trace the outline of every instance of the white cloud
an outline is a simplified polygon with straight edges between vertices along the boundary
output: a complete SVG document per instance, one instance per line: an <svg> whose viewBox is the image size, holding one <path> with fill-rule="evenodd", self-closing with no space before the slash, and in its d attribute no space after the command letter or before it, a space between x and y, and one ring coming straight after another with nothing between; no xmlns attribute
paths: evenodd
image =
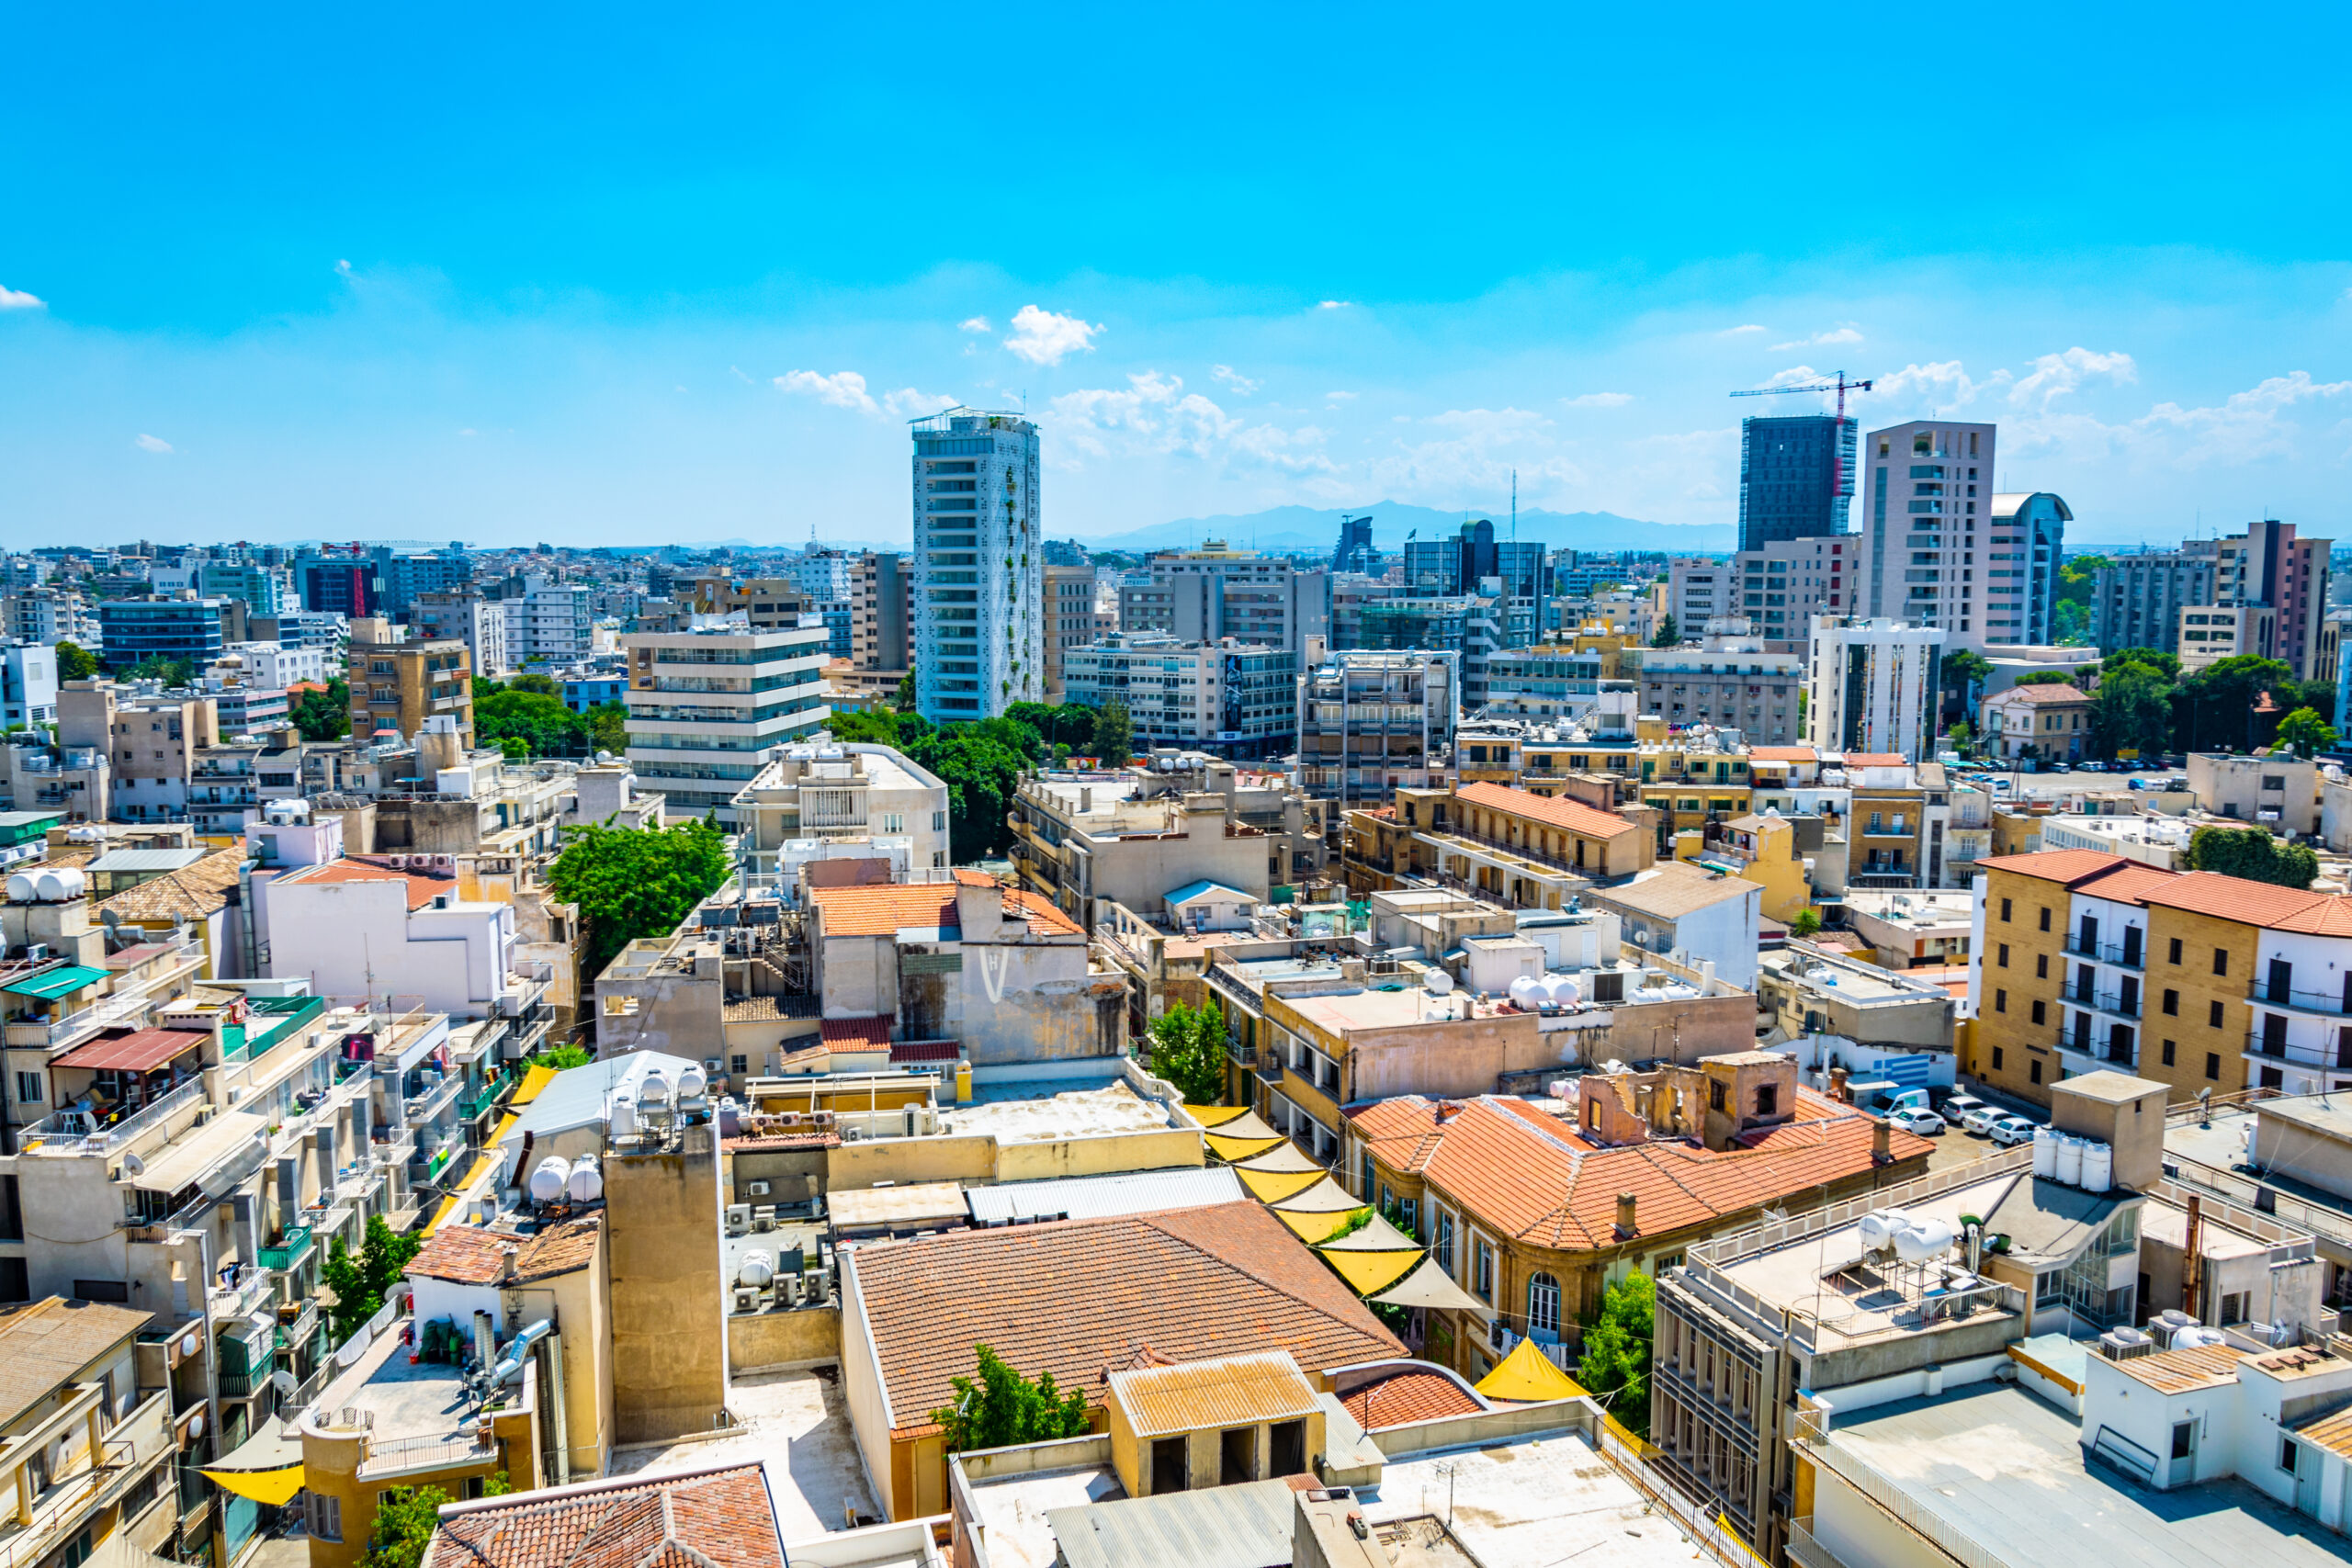
<svg viewBox="0 0 2352 1568"><path fill-rule="evenodd" d="M474 437L479 434L473 427L461 428L458 433L460 437Z"/></svg>
<svg viewBox="0 0 2352 1568"><path fill-rule="evenodd" d="M2130 355L2122 353L2103 354L2077 346L2058 354L2037 356L2033 370L2016 383L2008 397L2013 406L2027 407L2039 399L2039 407L2046 411L2052 399L2073 392L2089 378L2104 378L2119 385L2137 381L2136 365Z"/></svg>
<svg viewBox="0 0 2352 1568"><path fill-rule="evenodd" d="M1324 394L1325 401L1334 404L1355 400L1359 394L1350 390L1331 390Z"/></svg>
<svg viewBox="0 0 2352 1568"><path fill-rule="evenodd" d="M1836 345L1858 344L1863 341L1863 334L1850 322L1798 341L1772 345L1771 352L1785 352L1818 345Z"/></svg>
<svg viewBox="0 0 2352 1568"><path fill-rule="evenodd" d="M1231 415L1206 396L1185 390L1182 378L1148 371L1129 376L1127 388L1083 389L1054 398L1051 412L1061 445L1093 457L1184 455L1204 459L1232 458L1298 473L1329 473L1334 467L1321 450L1326 433L1311 425L1289 431L1271 424L1251 425Z"/></svg>
<svg viewBox="0 0 2352 1568"><path fill-rule="evenodd" d="M969 318L959 323L958 330L965 333L985 334L993 330L987 317L982 315Z"/></svg>
<svg viewBox="0 0 2352 1568"><path fill-rule="evenodd" d="M1566 407L1611 408L1623 406L1634 400L1633 395L1620 392L1601 392L1586 394L1561 400Z"/></svg>
<svg viewBox="0 0 2352 1568"><path fill-rule="evenodd" d="M5 286L0 286L0 310L46 310L46 302L29 292L12 289Z"/></svg>
<svg viewBox="0 0 2352 1568"><path fill-rule="evenodd" d="M1930 414L1950 414L1966 407L1986 391L2009 384L2013 378L2007 370L1997 370L1981 383L1968 376L1961 360L1919 364L1914 362L1896 373L1874 378L1874 399L1890 402L1908 400L1912 407Z"/></svg>
<svg viewBox="0 0 2352 1568"><path fill-rule="evenodd" d="M1093 352L1092 338L1105 330L1101 324L1090 324L1078 317L1045 310L1033 304L1023 307L1012 319L1012 335L1003 340L1004 346L1017 356L1038 366L1057 366L1071 353Z"/></svg>
<svg viewBox="0 0 2352 1568"><path fill-rule="evenodd" d="M796 370L774 378L775 387L786 392L814 397L828 406L841 408L876 417L916 418L956 405L958 400L949 395L923 393L911 387L884 393L878 399L869 392L865 378L852 370L827 376L806 370Z"/></svg>
<svg viewBox="0 0 2352 1568"><path fill-rule="evenodd" d="M1340 299L1326 299L1319 302L1317 308L1319 310L1328 310L1350 308L1353 302Z"/></svg>
<svg viewBox="0 0 2352 1568"><path fill-rule="evenodd" d="M1451 410L1420 422L1440 433L1430 439L1399 446L1367 465L1367 477L1384 494L1452 506L1466 496L1499 495L1509 487L1511 470L1519 472L1522 498L1566 500L1568 488L1587 483L1587 473L1558 449L1549 434L1550 421L1532 411L1508 406L1501 409Z"/></svg>
<svg viewBox="0 0 2352 1568"><path fill-rule="evenodd" d="M1238 395L1247 397L1258 390L1262 382L1243 376L1229 366L1220 364L1213 367L1212 379L1233 389Z"/></svg>
<svg viewBox="0 0 2352 1568"><path fill-rule="evenodd" d="M754 386L758 384L754 378L736 366L730 365L728 369L733 377L746 386Z"/></svg>
<svg viewBox="0 0 2352 1568"><path fill-rule="evenodd" d="M354 276L354 269L351 263L346 259L338 259L334 265L334 269L337 275L347 279Z"/></svg>
<svg viewBox="0 0 2352 1568"><path fill-rule="evenodd" d="M174 453L175 449L171 444L152 434L141 433L135 437L133 445L146 452L156 455L166 455Z"/></svg>
<svg viewBox="0 0 2352 1568"><path fill-rule="evenodd" d="M1747 323L1724 330L1715 335L1722 336L1731 336L1768 332L1768 328L1759 323Z"/></svg>

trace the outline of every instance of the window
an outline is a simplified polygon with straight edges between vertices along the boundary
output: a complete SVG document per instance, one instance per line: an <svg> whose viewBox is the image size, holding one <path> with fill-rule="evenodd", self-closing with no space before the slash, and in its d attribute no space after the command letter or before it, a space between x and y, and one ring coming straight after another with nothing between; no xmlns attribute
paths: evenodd
<svg viewBox="0 0 2352 1568"><path fill-rule="evenodd" d="M2209 1027L2215 1029L2223 1028L2224 1013L2224 1004L2218 999L2209 1002Z"/></svg>
<svg viewBox="0 0 2352 1568"><path fill-rule="evenodd" d="M731 1072L734 1076L741 1077L748 1073L748 1058L746 1055L738 1054L731 1056Z"/></svg>
<svg viewBox="0 0 2352 1568"><path fill-rule="evenodd" d="M2047 979L2049 975L2049 954L2037 954L2037 979Z"/></svg>
<svg viewBox="0 0 2352 1568"><path fill-rule="evenodd" d="M1995 1009L1996 1012L2006 1013L2006 989L1996 989L1996 996Z"/></svg>
<svg viewBox="0 0 2352 1568"><path fill-rule="evenodd" d="M2038 1085L2041 1083L2043 1077L2041 1061L2037 1058L2030 1062L2030 1079L2032 1084Z"/></svg>
<svg viewBox="0 0 2352 1568"><path fill-rule="evenodd" d="M17 1097L19 1103L28 1105L43 1103L42 1077L39 1072L18 1070L16 1075Z"/></svg>
<svg viewBox="0 0 2352 1568"><path fill-rule="evenodd" d="M1714 1081L1710 1083L1710 1110L1720 1112L1725 1109L1725 1087L1721 1081Z"/></svg>
<svg viewBox="0 0 2352 1568"><path fill-rule="evenodd" d="M1996 1045L1992 1050L1991 1066L1996 1071L2002 1069L2004 1054L2003 1048Z"/></svg>
<svg viewBox="0 0 2352 1568"><path fill-rule="evenodd" d="M2278 1464L2281 1470L2290 1474L2294 1473L2297 1468L2297 1443L2291 1436L2282 1436Z"/></svg>
<svg viewBox="0 0 2352 1568"><path fill-rule="evenodd" d="M2171 964L2177 965L2181 964L2183 959L2183 942L2181 938L2173 938L2168 941L2168 961Z"/></svg>
<svg viewBox="0 0 2352 1568"><path fill-rule="evenodd" d="M2250 1292L2233 1292L2222 1295L2220 1322L2223 1325L2233 1325L2247 1321Z"/></svg>
<svg viewBox="0 0 2352 1568"><path fill-rule="evenodd" d="M1770 1117L1777 1114L1777 1086L1768 1084L1758 1088L1756 1101L1756 1114L1759 1117Z"/></svg>
<svg viewBox="0 0 2352 1568"><path fill-rule="evenodd" d="M1531 1277L1528 1287L1527 1324L1530 1337L1557 1337L1559 1325L1560 1291L1556 1280L1550 1273L1540 1272Z"/></svg>
<svg viewBox="0 0 2352 1568"><path fill-rule="evenodd" d="M2219 1055L2214 1053L2207 1053L2204 1076L2209 1080L2219 1081L2221 1075L2220 1070L2221 1059Z"/></svg>
<svg viewBox="0 0 2352 1568"><path fill-rule="evenodd" d="M129 1288L127 1282L118 1280L75 1280L73 1283L72 1295L85 1301L127 1304Z"/></svg>
<svg viewBox="0 0 2352 1568"><path fill-rule="evenodd" d="M2006 923L2010 921L2012 917L2012 902L2010 898L2005 897L2001 900L2000 919Z"/></svg>
<svg viewBox="0 0 2352 1568"><path fill-rule="evenodd" d="M2045 907L2040 909L2039 930L2047 933L2052 928L2052 912L2049 908Z"/></svg>
<svg viewBox="0 0 2352 1568"><path fill-rule="evenodd" d="M946 813L943 811L935 811L933 815L933 831L946 831Z"/></svg>
<svg viewBox="0 0 2352 1568"><path fill-rule="evenodd" d="M2178 992L2175 989L2167 988L2162 993L2162 1011L2167 1016L2178 1016Z"/></svg>
<svg viewBox="0 0 2352 1568"><path fill-rule="evenodd" d="M1494 1257L1492 1247L1482 1240L1475 1243L1475 1269L1473 1291L1480 1299L1491 1302L1493 1298Z"/></svg>
<svg viewBox="0 0 2352 1568"><path fill-rule="evenodd" d="M2036 999L2031 1002L2030 1012L2031 1021L2038 1026L2046 1022L2046 1003L2041 999Z"/></svg>
<svg viewBox="0 0 2352 1568"><path fill-rule="evenodd" d="M1456 1265L1454 1254L1454 1217L1450 1213L1439 1209L1436 1213L1433 1255L1442 1269L1450 1277L1456 1276Z"/></svg>
<svg viewBox="0 0 2352 1568"><path fill-rule="evenodd" d="M2009 967L2009 949L2007 944L2002 943L1997 946L1997 966L2005 968Z"/></svg>
<svg viewBox="0 0 2352 1568"><path fill-rule="evenodd" d="M2228 956L2226 950L2216 947L2214 951L2212 972L2217 976L2226 976Z"/></svg>
<svg viewBox="0 0 2352 1568"><path fill-rule="evenodd" d="M2161 1064L2170 1067L2176 1064L2176 1043L2169 1038L2161 1042Z"/></svg>

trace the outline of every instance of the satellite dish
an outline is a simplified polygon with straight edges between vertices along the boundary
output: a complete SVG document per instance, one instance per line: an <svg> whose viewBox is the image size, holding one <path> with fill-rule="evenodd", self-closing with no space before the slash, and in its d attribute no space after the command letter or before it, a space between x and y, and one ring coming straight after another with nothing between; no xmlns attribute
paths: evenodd
<svg viewBox="0 0 2352 1568"><path fill-rule="evenodd" d="M142 1174L146 1168L142 1158L135 1154L128 1154L122 1162L122 1172L134 1178Z"/></svg>

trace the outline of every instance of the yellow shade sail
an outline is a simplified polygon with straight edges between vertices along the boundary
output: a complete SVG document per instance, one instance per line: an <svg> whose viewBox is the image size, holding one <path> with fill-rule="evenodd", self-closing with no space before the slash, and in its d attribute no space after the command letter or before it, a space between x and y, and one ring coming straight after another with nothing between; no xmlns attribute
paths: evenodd
<svg viewBox="0 0 2352 1568"><path fill-rule="evenodd" d="M522 1082L511 1098L510 1103L514 1106L526 1106L536 1100L556 1075L558 1070L545 1066L533 1066L527 1071Z"/></svg>
<svg viewBox="0 0 2352 1568"><path fill-rule="evenodd" d="M1211 1133L1204 1135L1204 1142L1214 1156L1230 1163L1248 1159L1263 1154L1287 1140L1280 1134L1271 1134L1261 1136L1230 1136Z"/></svg>
<svg viewBox="0 0 2352 1568"><path fill-rule="evenodd" d="M1185 1114L1203 1128L1214 1128L1251 1113L1250 1108L1244 1106L1205 1106L1187 1104L1182 1108Z"/></svg>
<svg viewBox="0 0 2352 1568"><path fill-rule="evenodd" d="M1523 1339L1487 1375L1474 1385L1479 1393L1490 1398L1521 1403L1541 1402L1580 1396L1588 1392L1551 1361L1532 1339Z"/></svg>
<svg viewBox="0 0 2352 1568"><path fill-rule="evenodd" d="M1323 1241L1351 1219L1354 1210L1297 1210L1275 1208L1269 1211L1304 1242L1312 1247Z"/></svg>
<svg viewBox="0 0 2352 1568"><path fill-rule="evenodd" d="M1421 1245L1417 1239L1397 1228L1376 1213L1363 1227L1329 1245L1335 1250L1371 1252L1392 1252L1421 1249Z"/></svg>
<svg viewBox="0 0 2352 1568"><path fill-rule="evenodd" d="M1313 1171L1322 1173L1326 1168L1297 1149L1296 1145L1286 1139L1263 1153L1234 1163L1240 1168L1270 1172L1290 1172Z"/></svg>
<svg viewBox="0 0 2352 1568"><path fill-rule="evenodd" d="M1410 1251L1359 1252L1323 1250L1317 1252L1362 1296L1373 1295L1398 1282L1419 1266L1425 1255L1418 1248Z"/></svg>
<svg viewBox="0 0 2352 1568"><path fill-rule="evenodd" d="M299 1493L304 1485L304 1466L299 1463L276 1470L246 1472L208 1469L199 1472L225 1490L269 1506L282 1506Z"/></svg>
<svg viewBox="0 0 2352 1568"><path fill-rule="evenodd" d="M1283 1212L1332 1212L1347 1213L1369 1205L1349 1193L1336 1182L1327 1178L1325 1181L1270 1206Z"/></svg>
<svg viewBox="0 0 2352 1568"><path fill-rule="evenodd" d="M1261 1171L1238 1167L1234 1170L1248 1190L1263 1203L1272 1204L1301 1192L1328 1179L1319 1168L1299 1171Z"/></svg>

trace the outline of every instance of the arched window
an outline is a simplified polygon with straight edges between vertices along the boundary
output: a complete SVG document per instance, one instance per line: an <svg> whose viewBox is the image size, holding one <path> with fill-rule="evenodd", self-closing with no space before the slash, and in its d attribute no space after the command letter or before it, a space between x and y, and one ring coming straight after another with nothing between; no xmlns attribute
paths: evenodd
<svg viewBox="0 0 2352 1568"><path fill-rule="evenodd" d="M1547 1272L1539 1272L1531 1277L1528 1286L1528 1323L1530 1337L1540 1334L1557 1339L1560 1318L1560 1291L1556 1280Z"/></svg>

